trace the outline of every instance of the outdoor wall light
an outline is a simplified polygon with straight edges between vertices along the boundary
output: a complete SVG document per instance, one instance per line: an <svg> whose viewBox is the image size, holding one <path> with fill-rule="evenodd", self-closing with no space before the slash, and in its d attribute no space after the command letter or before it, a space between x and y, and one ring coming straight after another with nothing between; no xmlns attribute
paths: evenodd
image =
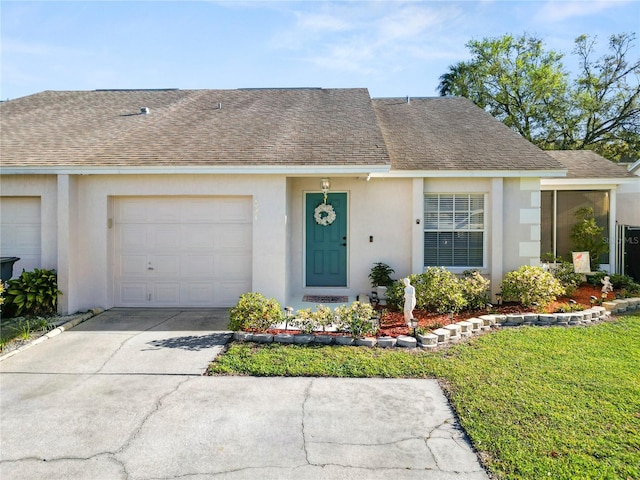
<svg viewBox="0 0 640 480"><path fill-rule="evenodd" d="M328 192L330 188L330 180L327 178L322 178L321 181L321 188L322 192L326 195Z"/></svg>

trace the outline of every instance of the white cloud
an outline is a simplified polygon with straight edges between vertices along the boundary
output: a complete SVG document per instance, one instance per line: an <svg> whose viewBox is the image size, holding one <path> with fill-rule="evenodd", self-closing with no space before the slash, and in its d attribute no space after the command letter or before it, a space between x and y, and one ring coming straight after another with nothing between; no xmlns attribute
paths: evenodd
<svg viewBox="0 0 640 480"><path fill-rule="evenodd" d="M559 1L550 0L544 5L537 17L538 21L557 22L578 17L583 17L597 14L609 9L620 7L632 2L626 0L597 0L589 1L581 0Z"/></svg>
<svg viewBox="0 0 640 480"><path fill-rule="evenodd" d="M295 11L295 24L287 30L278 32L272 44L275 48L301 52L301 58L319 68L359 73L367 75L397 69L397 65L408 58L423 59L432 56L441 57L445 55L441 50L435 50L434 45L459 20L463 13L460 7L443 3L387 2L346 2L322 4L321 11L310 9Z"/></svg>

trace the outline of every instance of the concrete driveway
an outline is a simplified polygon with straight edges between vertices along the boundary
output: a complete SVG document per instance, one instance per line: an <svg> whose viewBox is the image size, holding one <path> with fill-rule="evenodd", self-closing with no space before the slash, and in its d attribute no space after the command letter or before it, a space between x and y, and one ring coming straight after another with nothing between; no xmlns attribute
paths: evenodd
<svg viewBox="0 0 640 480"><path fill-rule="evenodd" d="M225 311L134 310L111 310L24 352L0 362L0 479L169 479L186 477L196 479L359 479L488 479L455 420L438 384L434 380L298 378L202 377L207 364L217 355L228 338Z"/></svg>

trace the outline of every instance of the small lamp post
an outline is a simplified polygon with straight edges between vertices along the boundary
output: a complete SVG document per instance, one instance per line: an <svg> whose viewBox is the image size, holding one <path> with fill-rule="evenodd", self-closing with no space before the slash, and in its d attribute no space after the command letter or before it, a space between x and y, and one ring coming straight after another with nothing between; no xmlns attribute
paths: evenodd
<svg viewBox="0 0 640 480"><path fill-rule="evenodd" d="M498 306L501 306L503 301L503 296L502 292L498 292L497 294L496 292L496 298Z"/></svg>
<svg viewBox="0 0 640 480"><path fill-rule="evenodd" d="M417 340L417 335L416 330L418 326L419 322L417 318L411 317L409 322L411 327L413 328L413 335Z"/></svg>
<svg viewBox="0 0 640 480"><path fill-rule="evenodd" d="M592 308L596 303L597 301L597 297L593 295L591 296L590 297L590 301Z"/></svg>
<svg viewBox="0 0 640 480"><path fill-rule="evenodd" d="M450 324L453 324L454 318L454 312L452 311L450 311L448 315Z"/></svg>
<svg viewBox="0 0 640 480"><path fill-rule="evenodd" d="M288 326L289 322L293 319L293 307L288 306L284 308L285 312L285 332L288 328Z"/></svg>

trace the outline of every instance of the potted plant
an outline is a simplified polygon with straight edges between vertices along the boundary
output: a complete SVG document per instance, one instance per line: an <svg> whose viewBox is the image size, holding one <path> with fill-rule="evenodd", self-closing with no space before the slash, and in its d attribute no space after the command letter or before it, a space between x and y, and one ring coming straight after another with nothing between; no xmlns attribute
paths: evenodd
<svg viewBox="0 0 640 480"><path fill-rule="evenodd" d="M381 305L386 305L386 294L387 288L391 286L394 281L391 277L391 274L395 272L390 266L382 262L376 262L372 268L369 277L372 286L375 290Z"/></svg>

